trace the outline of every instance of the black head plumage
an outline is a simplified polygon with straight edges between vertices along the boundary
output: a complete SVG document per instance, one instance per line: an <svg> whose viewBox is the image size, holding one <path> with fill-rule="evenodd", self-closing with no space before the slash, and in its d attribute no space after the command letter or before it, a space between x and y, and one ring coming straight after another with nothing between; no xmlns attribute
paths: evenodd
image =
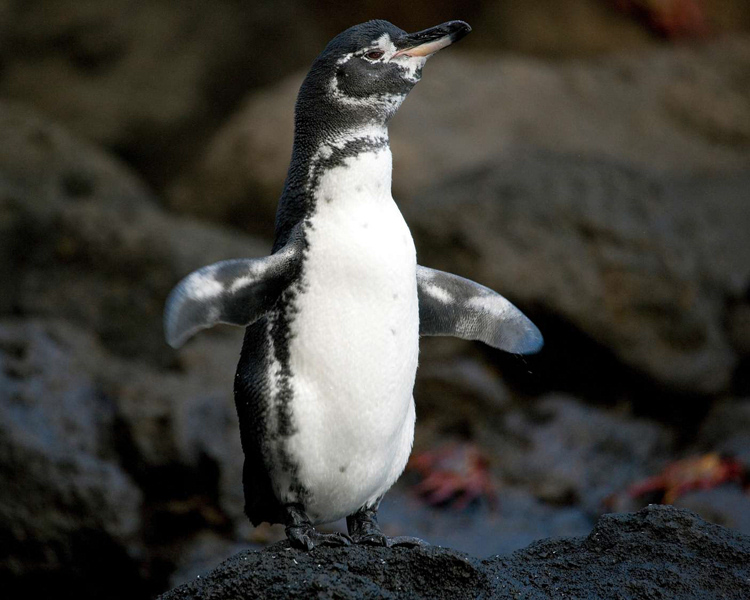
<svg viewBox="0 0 750 600"><path fill-rule="evenodd" d="M335 37L315 60L300 91L297 107L297 122L313 120L320 126L337 129L354 127L364 122L387 122L394 114L403 100L420 78L423 65L433 53L466 35L471 30L468 25L460 21L452 21L411 35L385 20L374 20L351 27Z"/></svg>

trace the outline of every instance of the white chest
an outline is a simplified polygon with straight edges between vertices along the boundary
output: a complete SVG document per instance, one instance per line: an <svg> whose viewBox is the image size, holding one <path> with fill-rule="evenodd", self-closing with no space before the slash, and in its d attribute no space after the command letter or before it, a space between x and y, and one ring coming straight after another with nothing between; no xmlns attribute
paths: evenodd
<svg viewBox="0 0 750 600"><path fill-rule="evenodd" d="M418 305L416 283L416 255L411 235L390 193L391 157L388 147L347 159L344 164L323 174L317 189L317 206L307 233L309 245L304 265L304 290L297 299L297 312L292 329L290 356L294 395L293 417L298 429L289 444L300 463L300 478L311 490L317 506L307 507L311 517L324 520L347 514L389 487L402 470L411 447L414 417L412 394L418 355Z"/></svg>

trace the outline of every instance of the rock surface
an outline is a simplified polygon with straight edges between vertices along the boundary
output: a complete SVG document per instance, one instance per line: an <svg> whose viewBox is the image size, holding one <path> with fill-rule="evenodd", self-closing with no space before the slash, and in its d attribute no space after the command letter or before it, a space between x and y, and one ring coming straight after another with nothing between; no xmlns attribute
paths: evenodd
<svg viewBox="0 0 750 600"><path fill-rule="evenodd" d="M0 59L0 95L28 103L79 134L127 156L154 183L162 182L184 162L229 109L252 87L276 79L280 70L303 67L308 61L308 46L316 47L327 40L318 27L308 27L308 10L302 3L293 1L206 4L192 0L176 5L168 0L158 0L146 3L130 0L103 0L95 3L66 0L28 3L1 0L0 9Z"/></svg>
<svg viewBox="0 0 750 600"><path fill-rule="evenodd" d="M589 537L543 540L510 555L479 560L453 550L432 546L410 550L362 547L346 548L320 548L308 553L290 549L285 541L258 552L242 552L225 562L212 572L159 597L163 600L314 597L321 598L444 598L448 599L516 597L546 599L551 597L639 599L665 597L691 599L744 599L750 595L750 538L704 521L692 513L670 507L651 506L636 514L603 515Z"/></svg>
<svg viewBox="0 0 750 600"><path fill-rule="evenodd" d="M535 497L557 506L576 505L593 516L599 512L606 498L623 490L631 482L647 477L673 446L672 436L654 423L625 414L619 414L589 406L573 398L561 395L544 396L525 414L517 410L507 412L503 426L496 432L478 436L494 456L500 457L497 468L504 481L511 481L531 491ZM513 448L519 445L525 446L523 452Z"/></svg>
<svg viewBox="0 0 750 600"><path fill-rule="evenodd" d="M564 317L602 346L613 350L618 359L665 386L692 393L714 393L728 390L738 359L725 318L728 303L741 299L750 287L750 246L746 242L746 232L750 226L750 170L715 176L660 175L636 170L620 163L582 158L576 155L532 152L492 163L430 189L404 205L405 217L412 227L423 264L466 275L508 295L523 305Z"/></svg>
<svg viewBox="0 0 750 600"><path fill-rule="evenodd" d="M0 526L3 530L0 554L0 579L15 578L11 591L23 581L30 595L44 595L57 586L81 585L84 595L109 595L103 579L127 583L131 592L143 592L138 576L139 558L144 549L141 538L142 491L119 462L114 432L116 415L111 396L106 394L91 367L98 353L88 337L65 326L44 327L37 323L1 322L0 327L0 467L3 491L0 497ZM85 567L79 562L80 553L90 557Z"/></svg>
<svg viewBox="0 0 750 600"><path fill-rule="evenodd" d="M7 589L46 594L60 586L78 590L85 597L131 597L163 590L183 548L191 545L193 534L208 527L232 535L235 523L242 522L241 453L231 387L242 332L216 330L178 355L163 343L161 316L165 296L177 280L212 256L218 259L263 253L267 250L256 240L169 216L157 207L147 187L120 162L27 109L0 103L0 137L8 142L0 148L0 221L3 283L0 324L0 530L0 579Z"/></svg>
<svg viewBox="0 0 750 600"><path fill-rule="evenodd" d="M0 136L7 141L0 149L0 248L6 258L0 264L4 280L0 309L13 314L55 316L94 329L106 346L114 352L164 364L176 356L164 344L161 322L164 299L175 282L192 270L216 260L246 256L258 256L268 252L268 246L255 239L208 227L188 219L176 219L159 208L151 191L132 171L103 151L26 108L0 102Z"/></svg>

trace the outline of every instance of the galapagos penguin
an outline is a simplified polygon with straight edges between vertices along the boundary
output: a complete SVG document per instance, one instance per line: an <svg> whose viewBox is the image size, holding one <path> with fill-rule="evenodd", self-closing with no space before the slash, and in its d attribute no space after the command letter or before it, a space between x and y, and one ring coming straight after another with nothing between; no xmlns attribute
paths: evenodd
<svg viewBox="0 0 750 600"><path fill-rule="evenodd" d="M413 393L420 335L448 335L482 342L514 354L534 353L540 349L543 337L533 323L505 298L468 279L418 265L411 233L391 195L392 160L386 126L419 78L428 57L465 36L471 28L463 21L451 21L411 35L381 19L354 26L335 37L315 60L300 89L296 105L294 144L289 170L277 212L275 239L270 257L221 261L186 276L171 293L164 308L167 343L177 348L198 331L222 322L247 327L235 380L235 398L245 459L243 478L247 515L252 523L284 523L292 546L309 549L319 544L421 544L417 538L387 538L378 527L376 515L380 500L403 471L412 447L415 421ZM313 526L346 517L348 534L318 532Z"/></svg>

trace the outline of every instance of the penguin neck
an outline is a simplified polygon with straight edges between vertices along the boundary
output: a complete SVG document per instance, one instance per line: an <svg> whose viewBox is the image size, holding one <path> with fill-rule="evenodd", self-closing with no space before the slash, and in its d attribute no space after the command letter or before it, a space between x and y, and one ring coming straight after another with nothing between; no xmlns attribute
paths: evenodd
<svg viewBox="0 0 750 600"><path fill-rule="evenodd" d="M295 112L295 132L291 162L277 212L274 251L283 246L296 225L310 218L316 208L318 188L323 174L332 169L342 166L356 157L378 153L378 168L369 174L363 171L356 173L357 177L379 179L374 185L390 194L391 182L391 157L387 128L388 116L376 113L371 107L361 110L336 104L323 93L313 94L305 90L307 84L303 84Z"/></svg>
<svg viewBox="0 0 750 600"><path fill-rule="evenodd" d="M296 124L292 157L292 163L305 164L308 168L314 167L319 163L327 163L340 162L344 159L375 148L389 147L389 136L386 122L378 120L367 120L360 122L351 122L339 127L323 127L313 123L302 122Z"/></svg>
<svg viewBox="0 0 750 600"><path fill-rule="evenodd" d="M390 190L391 158L387 125L383 122L372 120L360 123L354 123L346 127L328 128L315 127L315 123L297 122L292 158L283 196L301 199L312 209L315 201L315 194L322 174L331 169L343 166L351 159L370 153L378 153L380 162L384 167L370 174L366 173L357 174L358 179L366 179L370 176L379 179L378 183ZM363 163L362 168L367 168Z"/></svg>

